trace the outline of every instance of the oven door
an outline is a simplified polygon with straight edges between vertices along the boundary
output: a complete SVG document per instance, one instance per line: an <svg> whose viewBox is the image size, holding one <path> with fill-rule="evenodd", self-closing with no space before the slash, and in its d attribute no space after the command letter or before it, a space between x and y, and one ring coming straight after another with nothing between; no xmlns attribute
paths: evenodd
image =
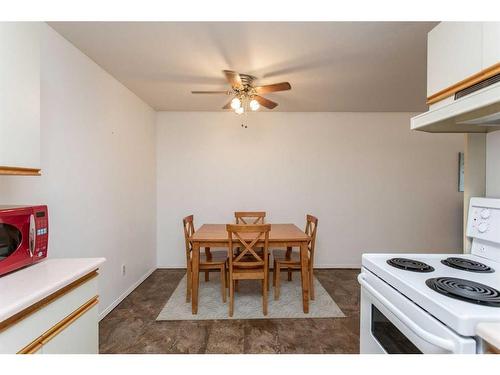
<svg viewBox="0 0 500 375"><path fill-rule="evenodd" d="M364 268L358 277L361 287L360 345L360 353L410 354L425 353L435 354L448 353L476 353L476 341L472 338L459 335L379 278Z"/></svg>

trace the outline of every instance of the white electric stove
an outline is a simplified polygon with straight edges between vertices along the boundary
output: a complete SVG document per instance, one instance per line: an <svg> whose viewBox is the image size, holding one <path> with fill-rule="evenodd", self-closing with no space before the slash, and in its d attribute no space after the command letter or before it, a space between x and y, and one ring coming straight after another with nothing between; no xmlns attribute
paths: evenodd
<svg viewBox="0 0 500 375"><path fill-rule="evenodd" d="M361 285L360 348L361 353L483 353L483 341L475 333L476 325L481 322L500 322L500 199L472 198L470 203L467 232L467 236L472 238L471 254L364 254L362 258L362 271L358 278Z"/></svg>

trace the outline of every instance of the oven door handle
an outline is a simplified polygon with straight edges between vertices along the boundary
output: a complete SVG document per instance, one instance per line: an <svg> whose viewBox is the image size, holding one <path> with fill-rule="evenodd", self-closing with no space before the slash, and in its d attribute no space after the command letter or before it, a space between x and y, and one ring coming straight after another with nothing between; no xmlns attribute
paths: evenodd
<svg viewBox="0 0 500 375"><path fill-rule="evenodd" d="M451 340L444 339L428 332L423 329L411 320L405 315L395 306L386 298L372 287L363 277L361 272L358 276L358 280L361 285L370 293L375 297L412 331L414 333L421 338L426 341L432 344L451 352L455 352L456 347L455 343Z"/></svg>

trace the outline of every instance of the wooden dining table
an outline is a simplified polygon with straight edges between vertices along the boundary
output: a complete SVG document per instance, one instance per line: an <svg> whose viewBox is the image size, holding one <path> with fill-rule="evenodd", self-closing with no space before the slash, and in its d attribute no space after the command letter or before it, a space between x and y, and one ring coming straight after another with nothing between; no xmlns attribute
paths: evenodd
<svg viewBox="0 0 500 375"><path fill-rule="evenodd" d="M309 313L309 290L308 249L308 245L310 238L306 233L294 224L271 224L271 230L269 234L268 244L270 249L275 248L289 248L296 247L300 248L301 274L303 309L304 313ZM198 310L199 268L200 248L228 248L229 244L228 233L226 229L226 224L203 224L190 238L192 245L192 288L191 292L192 310L192 314L197 314ZM256 242L256 246L264 246L264 240ZM245 239L245 234L241 234L242 238ZM253 234L246 234L251 238Z"/></svg>

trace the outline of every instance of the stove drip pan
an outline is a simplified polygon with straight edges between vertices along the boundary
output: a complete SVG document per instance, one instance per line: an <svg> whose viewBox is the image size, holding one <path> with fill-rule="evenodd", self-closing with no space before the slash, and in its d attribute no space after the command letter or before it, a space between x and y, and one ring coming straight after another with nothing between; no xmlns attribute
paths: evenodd
<svg viewBox="0 0 500 375"><path fill-rule="evenodd" d="M439 277L426 280L426 285L430 288L439 293L446 296L467 302L475 304L493 307L500 307L500 291L486 285L468 280L449 277Z"/></svg>
<svg viewBox="0 0 500 375"><path fill-rule="evenodd" d="M423 262L411 259L405 258L394 258L387 260L387 263L392 266L401 269L416 272L430 272L435 271L433 267Z"/></svg>
<svg viewBox="0 0 500 375"><path fill-rule="evenodd" d="M448 266L453 268L470 272L486 273L490 273L494 272L494 269L482 263L472 260L464 258L455 257L451 257L441 261L441 263Z"/></svg>

